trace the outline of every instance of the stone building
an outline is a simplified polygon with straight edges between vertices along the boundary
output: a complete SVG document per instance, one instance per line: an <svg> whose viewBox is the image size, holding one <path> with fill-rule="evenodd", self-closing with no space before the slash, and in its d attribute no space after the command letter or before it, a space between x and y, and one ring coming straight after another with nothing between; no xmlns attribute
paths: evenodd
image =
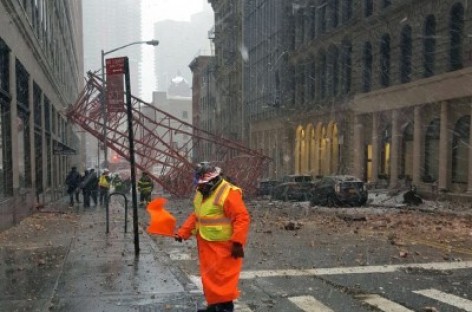
<svg viewBox="0 0 472 312"><path fill-rule="evenodd" d="M278 105L256 104L258 110L266 109L269 117L271 110L279 110L277 116L251 121L251 146L264 148L265 152L275 160L275 168L267 174L277 178L284 162L290 173L308 173L313 175L340 174L354 174L378 186L396 187L405 183L412 183L425 190L436 189L454 193L472 192L472 155L469 151L471 136L470 118L471 112L471 92L469 87L471 56L471 43L468 35L472 27L471 18L472 10L466 1L389 1L355 0L323 1L293 1L285 17L278 10L288 10L273 1L249 1L266 24L265 28L250 29L253 33L267 35L265 29L273 29L278 18L288 18L290 44L287 53L289 68L282 74L292 78L292 96L281 97ZM264 86L263 81L277 80L273 71L267 70L265 78L263 72L253 83L255 90ZM257 49L249 49L248 58L264 58L255 54ZM273 51L268 51L265 56L270 70ZM245 10L243 27L251 18ZM279 149L283 152L281 164L277 159ZM247 78L246 69L242 74Z"/></svg>
<svg viewBox="0 0 472 312"><path fill-rule="evenodd" d="M199 127L193 130L198 132L194 133L197 138L201 136L200 129L209 133L218 134L217 128L215 128L218 117L217 113L219 110L215 99L216 85L214 74L214 68L215 60L213 56L206 56L202 55L195 58L189 66L192 72L192 102L193 124ZM193 159L194 163L214 159L215 149L215 145L209 142L198 142L197 139Z"/></svg>
<svg viewBox="0 0 472 312"><path fill-rule="evenodd" d="M243 140L242 136L244 120L242 105L242 61L241 50L243 46L242 39L242 5L243 1L228 1L208 0L212 7L214 12L215 24L213 44L215 49L215 74L217 93L216 101L221 108L217 125L221 129L217 130L226 138L238 141Z"/></svg>
<svg viewBox="0 0 472 312"><path fill-rule="evenodd" d="M80 1L0 1L0 111L1 150L0 173L0 230L7 228L34 210L37 202L48 203L64 196L64 179L72 164L81 168L85 159L80 157L81 141L64 114L67 106L75 100L83 86L82 8Z"/></svg>

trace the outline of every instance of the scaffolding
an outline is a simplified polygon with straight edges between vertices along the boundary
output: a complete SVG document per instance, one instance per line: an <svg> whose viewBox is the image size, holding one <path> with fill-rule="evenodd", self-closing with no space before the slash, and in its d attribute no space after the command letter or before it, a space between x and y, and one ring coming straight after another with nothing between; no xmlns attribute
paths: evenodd
<svg viewBox="0 0 472 312"><path fill-rule="evenodd" d="M132 119L136 168L149 174L152 179L161 186L163 190L177 197L188 197L195 191L194 178L194 169L197 163L209 159L199 159L198 150L210 145L213 147L215 158L209 161L222 168L224 175L244 190L245 194L250 196L254 194L262 174L270 159L257 151L246 147L240 143L221 137L200 129L136 97L132 96ZM89 71L85 86L75 103L68 108L66 114L69 120L94 136L108 148L114 151L119 155L129 161L130 157L129 149L127 112L109 112L107 116L107 122L104 126L102 112L102 101L104 86L100 78ZM180 134L179 144L175 144L173 137ZM106 139L104 135L103 126L106 127Z"/></svg>

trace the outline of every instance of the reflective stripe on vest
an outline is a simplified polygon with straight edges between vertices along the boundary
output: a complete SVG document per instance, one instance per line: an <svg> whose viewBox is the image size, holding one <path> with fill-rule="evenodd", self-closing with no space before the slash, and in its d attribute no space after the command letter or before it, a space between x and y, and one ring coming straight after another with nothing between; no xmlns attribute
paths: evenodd
<svg viewBox="0 0 472 312"><path fill-rule="evenodd" d="M230 239L232 234L232 229L231 220L225 216L223 206L226 199L231 189L239 190L240 189L223 180L214 192L204 201L200 192L197 192L194 200L195 214L197 218L196 228L201 237L209 241L226 241Z"/></svg>

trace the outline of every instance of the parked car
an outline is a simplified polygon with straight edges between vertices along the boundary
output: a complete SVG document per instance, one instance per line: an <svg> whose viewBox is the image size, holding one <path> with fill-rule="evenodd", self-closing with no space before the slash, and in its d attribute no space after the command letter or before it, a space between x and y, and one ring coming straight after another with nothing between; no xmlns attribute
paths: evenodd
<svg viewBox="0 0 472 312"><path fill-rule="evenodd" d="M311 206L319 205L331 207L340 206L360 206L366 203L368 196L367 187L363 181L353 176L345 175L335 175L333 176L325 176L313 186L310 202Z"/></svg>
<svg viewBox="0 0 472 312"><path fill-rule="evenodd" d="M296 201L309 201L311 197L311 192L314 185L314 178L309 175L287 175L289 176L284 176L281 183L273 188L273 192L271 196L271 200Z"/></svg>
<svg viewBox="0 0 472 312"><path fill-rule="evenodd" d="M264 181L260 181L257 190L256 195L259 196L264 196L271 195L273 190L280 182L279 182L275 180L262 180Z"/></svg>

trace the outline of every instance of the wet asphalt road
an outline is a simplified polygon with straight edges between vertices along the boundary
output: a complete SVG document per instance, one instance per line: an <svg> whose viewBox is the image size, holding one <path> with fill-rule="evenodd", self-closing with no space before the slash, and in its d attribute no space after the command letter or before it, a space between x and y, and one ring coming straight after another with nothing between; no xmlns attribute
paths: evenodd
<svg viewBox="0 0 472 312"><path fill-rule="evenodd" d="M252 223L249 243L245 250L244 272L248 275L241 280L241 297L239 305L241 311L436 311L472 311L472 287L472 245L470 241L472 232L464 232L472 223L470 217L449 216L447 223L443 215L393 209L366 208L344 209L327 209L319 207L309 207L308 203L292 203L261 201L248 201L247 205L252 217ZM165 254L189 276L199 276L194 241L180 244L166 238L154 237L159 250ZM191 209L190 201L170 201L167 208L175 215L181 224ZM336 270L347 267L362 267L374 271L365 273L348 273ZM446 267L414 268L408 267L428 263L444 263ZM306 270L332 268L328 273L315 274ZM427 232L445 232L440 242ZM374 308L380 295L382 305L385 299L391 302L381 308ZM271 271L275 276L256 276L261 271ZM432 293L436 297L445 295L445 302L430 298ZM460 219L462 228L454 231L454 223ZM306 306L294 304L298 300L308 300ZM457 262L466 268L453 267ZM463 304L451 305L451 302L461 302L465 300ZM447 231L444 227L450 223L452 228ZM327 310L315 305L323 304ZM423 294L416 293L431 289ZM145 223L146 214L141 217Z"/></svg>

